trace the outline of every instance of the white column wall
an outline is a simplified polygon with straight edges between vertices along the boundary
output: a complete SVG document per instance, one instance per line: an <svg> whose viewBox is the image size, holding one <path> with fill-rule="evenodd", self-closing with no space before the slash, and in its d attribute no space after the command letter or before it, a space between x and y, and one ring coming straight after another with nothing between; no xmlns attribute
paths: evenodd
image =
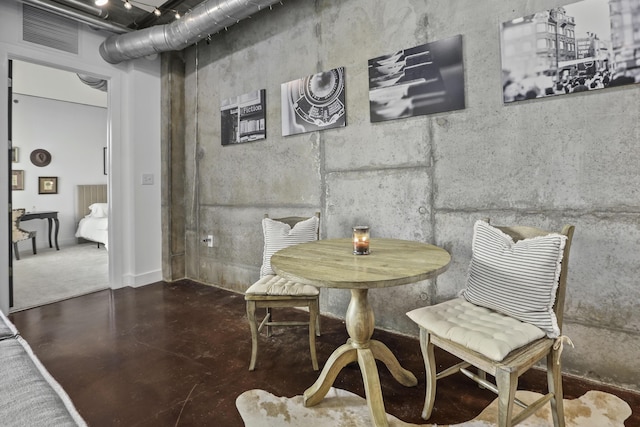
<svg viewBox="0 0 640 427"><path fill-rule="evenodd" d="M109 186L111 206L110 225L110 275L112 287L116 288L127 285L137 286L150 283L161 279L160 236L160 179L156 180L153 186L142 190L139 178L143 172L158 173L160 166L160 140L159 136L160 120L160 59L142 59L115 66L107 63L99 56L98 47L109 33L96 31L81 25L79 55L74 55L22 41L22 4L16 1L2 1L0 5L0 81L8 82L8 59L17 59L34 62L71 71L77 71L108 79L110 84L108 117L111 172L109 176ZM0 88L0 142L5 149L0 149L0 203L7 204L9 184L7 138L8 132L7 87L4 83ZM9 226L8 209L1 209L0 214L0 224L7 224L0 228L0 240L8 243L0 246L0 310L7 313L9 308L8 291L9 263Z"/></svg>

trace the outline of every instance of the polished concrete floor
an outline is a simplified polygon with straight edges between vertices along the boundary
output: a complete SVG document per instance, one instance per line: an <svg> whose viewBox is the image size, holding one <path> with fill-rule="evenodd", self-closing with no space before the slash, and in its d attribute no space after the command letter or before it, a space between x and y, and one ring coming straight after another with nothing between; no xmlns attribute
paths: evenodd
<svg viewBox="0 0 640 427"><path fill-rule="evenodd" d="M130 288L99 292L11 314L10 318L50 372L62 385L90 426L218 426L231 427L243 425L235 406L235 397L247 390L257 388L282 396L300 395L318 376L312 369L308 350L307 331L303 328L278 329L271 338L261 337L256 371L248 372L251 345L243 296L186 280L171 284L158 283L135 289ZM407 388L396 382L383 365L378 365L386 410L406 422L425 423L420 417L424 396L424 368L418 340L377 330L373 337L386 343L394 352L403 366L416 374L419 382L417 387ZM478 389L475 384L460 374L439 381L434 413L429 422L445 424L461 422L473 418L495 397L490 391ZM599 389L618 395L630 404L634 413L625 426L640 426L640 395L571 378L564 377L565 398L577 398L589 389ZM322 335L316 342L321 367L334 349L347 339L343 321L322 317ZM345 367L333 386L364 395L358 365ZM521 377L520 388L542 392L545 386L545 376L538 372ZM437 359L444 367L454 363L454 359L436 352ZM287 311L289 315L300 316L301 312Z"/></svg>

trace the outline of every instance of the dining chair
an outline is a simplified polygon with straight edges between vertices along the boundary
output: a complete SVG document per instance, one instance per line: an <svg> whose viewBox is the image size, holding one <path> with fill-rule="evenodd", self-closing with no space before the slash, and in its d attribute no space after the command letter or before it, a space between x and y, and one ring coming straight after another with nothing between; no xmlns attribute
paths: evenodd
<svg viewBox="0 0 640 427"><path fill-rule="evenodd" d="M25 214L25 209L22 208L18 209L12 209L12 235L13 249L14 255L16 260L20 260L19 250L18 246L18 242L25 240L32 239L32 246L33 254L37 254L36 247L36 231L30 231L24 230L20 228L20 221L21 217Z"/></svg>
<svg viewBox="0 0 640 427"><path fill-rule="evenodd" d="M406 314L420 327L420 345L426 369L426 394L422 417L429 420L434 406L437 381L458 372L462 373L498 395L498 427L509 427L522 421L549 402L555 427L564 427L564 417L561 366L561 354L565 343L573 344L562 332L563 313L570 249L575 227L566 224L558 234L533 227L523 226L493 227L485 220L475 222L472 246L472 257L467 276L466 286L457 298L434 305L412 310ZM515 397L519 379L523 373L546 358L548 392L535 402L527 404ZM435 346L461 359L460 363L436 373ZM524 408L514 415L514 404ZM494 377L495 382L487 381L487 373ZM477 368L477 373L471 371L470 367Z"/></svg>
<svg viewBox="0 0 640 427"><path fill-rule="evenodd" d="M247 315L250 326L252 341L252 350L249 370L254 371L256 364L259 334L266 325L267 331L267 337L271 336L271 328L275 326L309 326L309 342L312 365L314 370L318 370L315 342L316 335L320 337L319 289L313 286L290 281L275 274L271 267L270 260L272 255L279 250L292 245L317 240L319 236L319 226L320 212L311 217L301 217L295 216L272 219L266 215L262 221L263 234L264 238L263 262L260 272L260 279L249 287L245 293ZM272 308L283 308L281 307L307 308L309 312L309 321L287 320L277 320L273 318ZM256 310L260 308L265 308L265 316L260 319L256 319Z"/></svg>

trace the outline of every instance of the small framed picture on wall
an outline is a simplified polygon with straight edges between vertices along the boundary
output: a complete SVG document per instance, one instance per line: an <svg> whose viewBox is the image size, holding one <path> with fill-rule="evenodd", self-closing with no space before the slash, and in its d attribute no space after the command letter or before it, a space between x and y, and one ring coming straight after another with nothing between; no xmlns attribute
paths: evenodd
<svg viewBox="0 0 640 427"><path fill-rule="evenodd" d="M22 170L12 170L12 190L24 190L24 171Z"/></svg>
<svg viewBox="0 0 640 427"><path fill-rule="evenodd" d="M39 177L39 189L38 194L58 194L58 177Z"/></svg>

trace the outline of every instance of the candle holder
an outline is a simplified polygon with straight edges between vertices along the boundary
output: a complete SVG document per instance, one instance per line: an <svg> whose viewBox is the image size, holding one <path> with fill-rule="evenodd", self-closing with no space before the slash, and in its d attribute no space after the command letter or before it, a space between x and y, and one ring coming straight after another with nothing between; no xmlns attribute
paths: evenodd
<svg viewBox="0 0 640 427"><path fill-rule="evenodd" d="M370 231L368 226L354 226L353 229L353 254L358 255L368 255L369 253Z"/></svg>

